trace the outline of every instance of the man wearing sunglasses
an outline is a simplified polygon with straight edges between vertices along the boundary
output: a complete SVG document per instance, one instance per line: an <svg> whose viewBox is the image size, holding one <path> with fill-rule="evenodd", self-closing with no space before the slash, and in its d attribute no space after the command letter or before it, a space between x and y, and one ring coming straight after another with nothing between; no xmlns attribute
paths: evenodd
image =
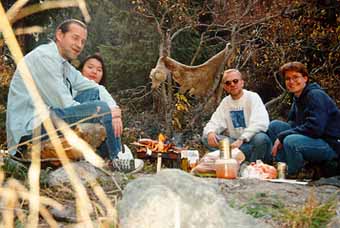
<svg viewBox="0 0 340 228"><path fill-rule="evenodd" d="M231 143L231 148L239 148L245 155L247 161L253 162L257 160L261 160L265 162L270 162L271 146L271 142L269 138L265 133L269 124L269 117L265 107L261 99L257 93L243 89L244 85L243 75L236 69L229 69L224 72L222 81L224 90L230 95L224 98L205 127L203 133L203 142L210 151L216 150L221 139L228 137ZM227 131L229 135L225 136L220 134L224 131Z"/></svg>

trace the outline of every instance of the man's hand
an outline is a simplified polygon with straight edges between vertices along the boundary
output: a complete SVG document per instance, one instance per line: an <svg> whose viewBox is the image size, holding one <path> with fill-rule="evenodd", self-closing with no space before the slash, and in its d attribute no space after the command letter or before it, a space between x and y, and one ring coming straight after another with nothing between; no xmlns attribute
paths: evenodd
<svg viewBox="0 0 340 228"><path fill-rule="evenodd" d="M121 109L119 108L115 108L111 109L112 120L112 124L114 131L115 137L120 137L122 133L123 127L121 116Z"/></svg>
<svg viewBox="0 0 340 228"><path fill-rule="evenodd" d="M278 152L282 147L282 145L280 141L278 140L280 139L276 139L273 146L272 151L272 156L275 157L276 157L276 156Z"/></svg>
<svg viewBox="0 0 340 228"><path fill-rule="evenodd" d="M218 141L217 140L216 133L214 132L210 132L207 137L208 141L208 145L212 147L218 147L219 145Z"/></svg>
<svg viewBox="0 0 340 228"><path fill-rule="evenodd" d="M237 148L241 148L239 147L243 144L243 140L239 139L237 139L237 140L233 142L230 146L231 146L231 149Z"/></svg>

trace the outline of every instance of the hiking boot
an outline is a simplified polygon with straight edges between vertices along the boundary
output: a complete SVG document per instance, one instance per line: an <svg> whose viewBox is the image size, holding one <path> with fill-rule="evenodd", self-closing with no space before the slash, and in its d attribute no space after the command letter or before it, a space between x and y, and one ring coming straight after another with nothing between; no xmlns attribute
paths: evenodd
<svg viewBox="0 0 340 228"><path fill-rule="evenodd" d="M295 174L287 174L286 179L290 179L303 180L307 180L316 179L317 173L316 175L316 170L312 169L314 168L310 168L306 169L304 166L300 171Z"/></svg>
<svg viewBox="0 0 340 228"><path fill-rule="evenodd" d="M116 171L126 173L131 173L129 174L135 173L141 171L144 165L144 164L143 160L139 159L115 159L110 162L109 167L110 167L112 171Z"/></svg>
<svg viewBox="0 0 340 228"><path fill-rule="evenodd" d="M321 177L329 177L336 176L340 174L339 171L339 165L337 160L328 160L330 161L325 161L320 164Z"/></svg>

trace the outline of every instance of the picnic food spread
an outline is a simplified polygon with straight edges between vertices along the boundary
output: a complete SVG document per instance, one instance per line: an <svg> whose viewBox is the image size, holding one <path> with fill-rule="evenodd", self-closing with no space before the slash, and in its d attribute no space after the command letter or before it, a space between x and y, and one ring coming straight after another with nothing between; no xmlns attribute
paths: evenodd
<svg viewBox="0 0 340 228"><path fill-rule="evenodd" d="M171 168L180 168L185 171L190 172L195 175L230 179L234 179L240 177L249 178L272 179L280 178L285 180L286 164L278 164L278 170L273 166L265 164L260 160L248 164L244 163L245 159L245 156L241 150L237 148L231 149L229 140L225 139L221 140L219 146L219 150L208 153L199 160L199 154L197 150L189 150L185 148L176 147L176 145L170 141L166 140L166 136L160 134L157 140L143 138L131 144L137 146L137 157L142 158L150 158L156 160L157 158L157 163L161 163L162 159L172 160L174 164ZM240 170L241 163L243 168Z"/></svg>

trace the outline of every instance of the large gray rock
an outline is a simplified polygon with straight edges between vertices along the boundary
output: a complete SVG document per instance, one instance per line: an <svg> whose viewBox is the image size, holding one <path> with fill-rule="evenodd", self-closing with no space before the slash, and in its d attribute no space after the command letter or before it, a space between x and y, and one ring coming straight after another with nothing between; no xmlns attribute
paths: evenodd
<svg viewBox="0 0 340 228"><path fill-rule="evenodd" d="M81 180L83 184L90 181L95 180L101 175L103 175L101 173L97 171L95 167L89 163L85 161L80 161L78 162L73 162L72 165L76 173ZM70 180L64 168L65 167L60 167L49 174L48 178L48 182L49 186L55 186L62 185L70 183Z"/></svg>
<svg viewBox="0 0 340 228"><path fill-rule="evenodd" d="M205 180L191 175L179 170L172 170L168 169L162 171L157 175L150 177L143 177L135 180L129 183L123 192L123 197L118 206L120 227L125 228L143 227L156 228L168 228L179 227L183 228L198 227L210 228L221 227L250 227L254 228L259 227L268 227L268 225L264 224L245 214L230 207L223 196L219 193L217 183L209 183Z"/></svg>
<svg viewBox="0 0 340 228"><path fill-rule="evenodd" d="M102 187L107 191L118 190L124 187L129 180L127 175L123 173L117 172L111 172L105 167L102 169L95 168L93 165L83 160L81 161L71 163L75 172L80 179L82 183L86 185L86 184L91 182L95 180L100 183L103 183L101 187ZM63 166L57 169L49 173L47 177L47 182L50 188L51 187L70 184L71 183L69 178Z"/></svg>

